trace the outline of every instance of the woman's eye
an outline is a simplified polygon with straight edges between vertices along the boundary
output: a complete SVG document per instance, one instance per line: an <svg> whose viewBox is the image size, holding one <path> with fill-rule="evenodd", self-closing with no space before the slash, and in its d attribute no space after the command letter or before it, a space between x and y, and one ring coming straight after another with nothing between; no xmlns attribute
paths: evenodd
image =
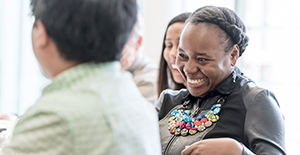
<svg viewBox="0 0 300 155"><path fill-rule="evenodd" d="M173 45L171 42L165 42L165 48L170 49L174 46Z"/></svg>
<svg viewBox="0 0 300 155"><path fill-rule="evenodd" d="M181 53L178 53L178 58L181 60L187 60L188 59L187 56Z"/></svg>
<svg viewBox="0 0 300 155"><path fill-rule="evenodd" d="M205 62L209 59L202 58L198 58L198 62L201 63Z"/></svg>
<svg viewBox="0 0 300 155"><path fill-rule="evenodd" d="M172 47L172 45L167 46L165 47L171 49Z"/></svg>
<svg viewBox="0 0 300 155"><path fill-rule="evenodd" d="M180 53L178 53L179 57L185 57L184 54Z"/></svg>

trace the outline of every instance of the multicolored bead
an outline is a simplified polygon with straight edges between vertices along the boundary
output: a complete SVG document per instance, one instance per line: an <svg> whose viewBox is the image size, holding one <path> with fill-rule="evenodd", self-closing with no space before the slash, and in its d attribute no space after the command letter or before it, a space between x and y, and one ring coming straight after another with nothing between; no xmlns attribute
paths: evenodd
<svg viewBox="0 0 300 155"><path fill-rule="evenodd" d="M211 121L207 121L205 124L206 129L207 128L211 126L212 124L212 122Z"/></svg>
<svg viewBox="0 0 300 155"><path fill-rule="evenodd" d="M197 130L200 132L204 131L206 128L204 125L201 125L197 127Z"/></svg>
<svg viewBox="0 0 300 155"><path fill-rule="evenodd" d="M174 116L173 116L169 118L169 122L173 121L177 118Z"/></svg>
<svg viewBox="0 0 300 155"><path fill-rule="evenodd" d="M184 113L186 115L190 115L191 113L191 111L189 110L184 110L183 114Z"/></svg>
<svg viewBox="0 0 300 155"><path fill-rule="evenodd" d="M202 124L200 121L197 121L193 123L195 124L193 125L198 126Z"/></svg>
<svg viewBox="0 0 300 155"><path fill-rule="evenodd" d="M181 129L185 128L186 124L185 121L181 121L179 128Z"/></svg>
<svg viewBox="0 0 300 155"><path fill-rule="evenodd" d="M186 125L187 130L188 129L191 129L194 125L192 122L188 122Z"/></svg>
<svg viewBox="0 0 300 155"><path fill-rule="evenodd" d="M205 118L205 115L201 115L197 117L200 121L202 118Z"/></svg>
<svg viewBox="0 0 300 155"><path fill-rule="evenodd" d="M177 128L175 126L175 124L170 124L168 127L169 130L173 128Z"/></svg>
<svg viewBox="0 0 300 155"><path fill-rule="evenodd" d="M213 113L213 111L209 110L210 111L206 112L205 116L207 117L205 118L209 118Z"/></svg>
<svg viewBox="0 0 300 155"><path fill-rule="evenodd" d="M215 108L213 112L214 114L218 114L220 112L221 108L217 107L218 108Z"/></svg>
<svg viewBox="0 0 300 155"><path fill-rule="evenodd" d="M213 123L218 121L220 117L216 114L219 114L221 110L221 104L215 104L207 111L206 111L204 115L200 115L196 117L193 116L196 115L198 111L199 110L196 110L196 114L191 114L191 110L185 110L181 109L177 110L173 110L170 115L172 115L171 116L168 121L168 129L171 134L175 134L177 136L187 136L188 134L193 135L197 133L199 130L199 132L203 132L206 128L211 127Z"/></svg>
<svg viewBox="0 0 300 155"><path fill-rule="evenodd" d="M168 125L176 124L175 123L174 119L173 121L169 122Z"/></svg>
<svg viewBox="0 0 300 155"><path fill-rule="evenodd" d="M192 120L191 116L185 116L183 119L183 121L188 122L192 122Z"/></svg>
<svg viewBox="0 0 300 155"><path fill-rule="evenodd" d="M175 122L175 126L176 128L179 127L179 126L181 122L182 121L178 120Z"/></svg>
<svg viewBox="0 0 300 155"><path fill-rule="evenodd" d="M177 128L175 132L175 135L178 136L181 134L181 129L179 128Z"/></svg>
<svg viewBox="0 0 300 155"><path fill-rule="evenodd" d="M170 128L170 133L173 134L175 133L176 129L177 128L172 128L171 130Z"/></svg>
<svg viewBox="0 0 300 155"><path fill-rule="evenodd" d="M208 121L208 119L207 118L203 118L199 121L202 123L204 123Z"/></svg>
<svg viewBox="0 0 300 155"><path fill-rule="evenodd" d="M189 130L185 128L181 130L181 134L182 136L186 136L188 134Z"/></svg>
<svg viewBox="0 0 300 155"><path fill-rule="evenodd" d="M211 118L212 123L213 122L217 122L219 120L219 116L217 115L213 115Z"/></svg>
<svg viewBox="0 0 300 155"><path fill-rule="evenodd" d="M171 112L171 116L175 116L178 112L178 110L175 110Z"/></svg>
<svg viewBox="0 0 300 155"><path fill-rule="evenodd" d="M193 135L197 133L197 128L194 127L190 129L189 132L192 136Z"/></svg>
<svg viewBox="0 0 300 155"><path fill-rule="evenodd" d="M183 115L181 113L177 113L175 116L175 117L180 118L182 118Z"/></svg>

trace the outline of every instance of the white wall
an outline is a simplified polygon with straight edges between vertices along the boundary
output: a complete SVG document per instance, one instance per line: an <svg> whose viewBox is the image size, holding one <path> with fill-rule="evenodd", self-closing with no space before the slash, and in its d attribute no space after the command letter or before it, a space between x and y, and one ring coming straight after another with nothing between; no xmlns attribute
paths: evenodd
<svg viewBox="0 0 300 155"><path fill-rule="evenodd" d="M144 17L145 29L144 51L147 55L158 63L160 58L162 48L163 38L168 22L174 17L179 14L185 12L192 12L197 9L203 6L207 5L211 5L222 6L227 7L234 10L234 0L216 0L212 1L202 0L139 0L140 11L143 17Z"/></svg>
<svg viewBox="0 0 300 155"><path fill-rule="evenodd" d="M0 110L11 113L19 114L23 114L30 106L34 104L41 93L42 89L49 81L42 76L39 67L32 50L31 43L31 30L32 22L30 14L29 0L0 0L0 71Z"/></svg>

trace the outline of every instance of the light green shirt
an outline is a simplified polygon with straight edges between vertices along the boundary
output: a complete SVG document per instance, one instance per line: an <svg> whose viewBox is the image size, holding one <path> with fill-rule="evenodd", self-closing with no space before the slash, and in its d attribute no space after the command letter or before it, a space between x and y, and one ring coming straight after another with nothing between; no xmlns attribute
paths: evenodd
<svg viewBox="0 0 300 155"><path fill-rule="evenodd" d="M58 75L43 91L42 96L22 117L17 124L13 136L9 145L2 150L1 154L24 155L94 155L98 154L109 155L156 155L161 154L157 114L152 104L143 98L132 79L131 75L125 72L121 72L119 62L101 63L103 64L89 63L81 64Z"/></svg>

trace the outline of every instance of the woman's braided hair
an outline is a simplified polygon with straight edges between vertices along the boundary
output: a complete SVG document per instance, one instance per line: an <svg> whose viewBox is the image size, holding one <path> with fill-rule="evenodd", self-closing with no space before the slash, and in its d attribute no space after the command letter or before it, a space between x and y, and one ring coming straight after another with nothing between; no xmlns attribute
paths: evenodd
<svg viewBox="0 0 300 155"><path fill-rule="evenodd" d="M248 45L249 38L248 37L245 33L246 33L246 29L243 23L239 17L231 10L227 8L223 7L210 6L206 6L201 8L200 8L195 11L194 12L187 21L187 23L190 22L194 24L199 24L197 23L205 22L214 24L218 26L224 31L228 34L231 39L233 44L229 46L231 49L232 45L237 44L239 47L239 56L241 56L245 50Z"/></svg>

